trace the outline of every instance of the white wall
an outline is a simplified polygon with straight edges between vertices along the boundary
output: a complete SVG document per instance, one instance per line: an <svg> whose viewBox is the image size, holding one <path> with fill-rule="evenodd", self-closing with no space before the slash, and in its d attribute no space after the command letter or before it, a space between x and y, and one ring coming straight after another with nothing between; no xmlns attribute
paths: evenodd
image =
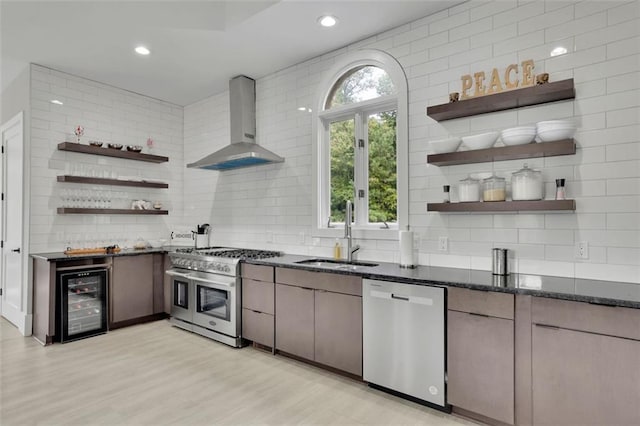
<svg viewBox="0 0 640 426"><path fill-rule="evenodd" d="M170 229L182 222L183 158L183 107L175 105L36 65L31 65L31 119L30 252L61 251L70 237L77 240L96 239L114 242L127 238L132 241L138 238L168 238ZM103 215L58 215L55 210L62 204L60 197L63 189L85 189L114 192L125 192L128 199L160 200L170 212L169 216ZM149 136L156 141L152 153L170 157L169 162L158 164L56 150L60 142L76 140L72 130L78 124L84 126L85 134L81 141L84 145L91 140L143 146L143 152L149 152L145 142ZM56 177L80 166L86 171L114 172L119 176L139 177L169 183L169 189L158 189L61 183L56 181ZM64 102L62 106L49 103L53 98Z"/></svg>
<svg viewBox="0 0 640 426"><path fill-rule="evenodd" d="M419 234L419 264L489 269L491 247L509 247L516 256L515 271L640 282L640 22L638 1L585 1L472 1L413 22L257 80L257 142L287 159L284 164L221 173L189 170L185 172L185 221L194 223L213 222L216 243L285 250L292 253L330 255L333 239L312 238L311 201L311 114L296 110L300 106L312 106L322 74L345 52L365 47L384 50L398 59L408 76L410 108L410 224ZM437 168L426 164L427 141L449 133L460 136L558 118L574 118L579 126L577 155L527 161L529 165L542 170L551 197L554 178L566 177L568 197L577 199L576 213L466 214L426 213L426 203L440 201L442 184L456 185L468 172L493 171L505 175L522 167L523 160ZM481 71L487 71L534 58L537 73L549 72L551 81L575 78L577 99L438 123L425 116L425 106L447 102L449 92L460 91L460 75ZM220 94L185 108L185 161L195 160L228 142L228 94ZM375 260L398 260L397 241L382 240L358 241L364 247L359 258ZM578 261L574 257L574 243L588 240L590 258ZM437 237L446 235L450 241L448 253L437 252ZM559 43L570 49L567 55L549 58L550 51Z"/></svg>

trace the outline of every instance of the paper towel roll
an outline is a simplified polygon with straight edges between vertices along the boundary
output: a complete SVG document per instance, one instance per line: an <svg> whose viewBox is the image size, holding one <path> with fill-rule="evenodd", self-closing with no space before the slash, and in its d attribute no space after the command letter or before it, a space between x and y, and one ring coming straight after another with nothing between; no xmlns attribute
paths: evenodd
<svg viewBox="0 0 640 426"><path fill-rule="evenodd" d="M413 243L414 239L414 235L413 231L400 231L399 234L400 263L400 267L413 267L414 265Z"/></svg>

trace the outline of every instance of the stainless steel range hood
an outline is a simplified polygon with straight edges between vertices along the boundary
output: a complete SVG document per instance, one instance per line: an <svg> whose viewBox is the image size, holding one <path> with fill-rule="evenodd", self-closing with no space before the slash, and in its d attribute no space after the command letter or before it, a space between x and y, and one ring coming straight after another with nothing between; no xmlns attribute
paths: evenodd
<svg viewBox="0 0 640 426"><path fill-rule="evenodd" d="M230 122L231 144L193 163L187 164L187 168L196 168L214 170L226 170L283 162L285 159L255 143L256 118L255 103L255 80L245 76L239 76L230 80L229 85L230 95Z"/></svg>

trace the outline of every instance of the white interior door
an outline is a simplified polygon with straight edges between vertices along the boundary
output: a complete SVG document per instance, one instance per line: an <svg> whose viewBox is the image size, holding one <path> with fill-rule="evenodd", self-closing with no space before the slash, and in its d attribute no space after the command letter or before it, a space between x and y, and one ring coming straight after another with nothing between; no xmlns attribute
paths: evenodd
<svg viewBox="0 0 640 426"><path fill-rule="evenodd" d="M23 151L24 144L23 129L23 115L20 113L0 127L2 149L1 186L3 197L1 204L0 222L2 246L0 260L0 285L2 289L2 294L0 302L0 311L3 316L24 332L27 309L26 303L27 297L26 285L23 285L23 263L25 254L22 249L23 243Z"/></svg>

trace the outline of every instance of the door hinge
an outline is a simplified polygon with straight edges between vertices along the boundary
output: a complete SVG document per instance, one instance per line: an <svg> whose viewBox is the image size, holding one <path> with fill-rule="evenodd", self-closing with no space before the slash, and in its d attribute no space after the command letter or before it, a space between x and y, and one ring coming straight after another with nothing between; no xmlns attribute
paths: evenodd
<svg viewBox="0 0 640 426"><path fill-rule="evenodd" d="M358 197L360 198L364 198L365 196L365 190L361 189L359 189L358 192Z"/></svg>
<svg viewBox="0 0 640 426"><path fill-rule="evenodd" d="M1 153L4 154L4 145L2 145L1 148Z"/></svg>
<svg viewBox="0 0 640 426"><path fill-rule="evenodd" d="M4 201L4 193L2 193L1 196L0 200L3 201Z"/></svg>
<svg viewBox="0 0 640 426"><path fill-rule="evenodd" d="M359 148L363 148L365 147L365 143L364 139L358 139L357 144L357 145Z"/></svg>
<svg viewBox="0 0 640 426"><path fill-rule="evenodd" d="M3 248L4 242L2 241L0 241L0 248Z"/></svg>
<svg viewBox="0 0 640 426"><path fill-rule="evenodd" d="M1 288L0 288L0 295L1 297L3 293L3 289Z"/></svg>

